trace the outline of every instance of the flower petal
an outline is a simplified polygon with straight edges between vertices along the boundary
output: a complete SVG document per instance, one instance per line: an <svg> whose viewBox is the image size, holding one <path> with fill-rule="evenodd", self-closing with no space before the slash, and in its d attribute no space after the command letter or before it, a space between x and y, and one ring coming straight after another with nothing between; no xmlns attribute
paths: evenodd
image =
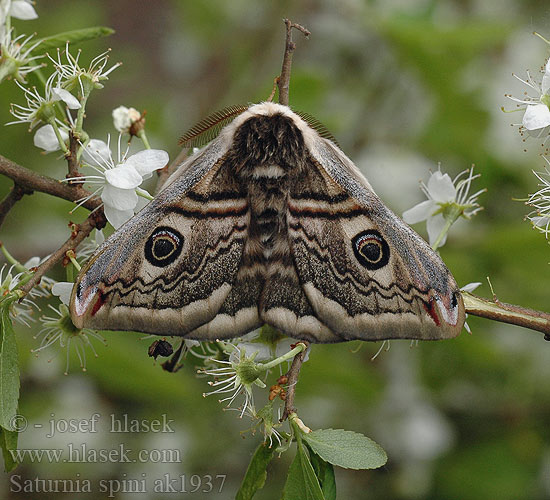
<svg viewBox="0 0 550 500"><path fill-rule="evenodd" d="M39 256L34 256L32 257L24 263L24 267L28 269L30 269L39 265L41 260Z"/></svg>
<svg viewBox="0 0 550 500"><path fill-rule="evenodd" d="M74 97L71 93L64 89L58 88L52 88L52 93L54 97L54 101L60 100L64 101L69 109L79 109L81 106L77 98Z"/></svg>
<svg viewBox="0 0 550 500"><path fill-rule="evenodd" d="M129 157L124 164L133 166L143 178L148 178L152 172L166 166L169 160L169 156L166 151L153 149L141 151Z"/></svg>
<svg viewBox="0 0 550 500"><path fill-rule="evenodd" d="M275 357L279 357L285 354L292 349L292 344L296 344L297 340L293 338L287 337L283 338L277 342L275 349ZM305 358L303 361L306 362Z"/></svg>
<svg viewBox="0 0 550 500"><path fill-rule="evenodd" d="M38 129L35 134L33 140L34 145L48 152L56 151L60 149L60 145L52 125L48 124ZM68 141L69 136L65 130L60 128L59 130L61 136L64 141Z"/></svg>
<svg viewBox="0 0 550 500"><path fill-rule="evenodd" d="M124 189L124 190L133 189L139 186L142 182L142 177L133 166L126 163L111 169L107 169L104 174L106 179L109 184L117 188Z"/></svg>
<svg viewBox="0 0 550 500"><path fill-rule="evenodd" d="M532 130L527 130L528 135L531 137L537 138L537 139L541 138L545 138L550 135L550 126L549 126L538 129Z"/></svg>
<svg viewBox="0 0 550 500"><path fill-rule="evenodd" d="M134 215L132 210L119 210L112 207L108 205L104 205L104 212L107 219L114 228L117 229L130 219Z"/></svg>
<svg viewBox="0 0 550 500"><path fill-rule="evenodd" d="M461 291L470 292L472 292L482 284L481 282L473 282L469 283L460 288Z"/></svg>
<svg viewBox="0 0 550 500"><path fill-rule="evenodd" d="M427 219L427 228L429 239L430 246L436 241L439 236L445 225L445 220L442 214L438 214ZM439 244L439 248L445 244L447 238L447 234L446 233Z"/></svg>
<svg viewBox="0 0 550 500"><path fill-rule="evenodd" d="M427 186L428 192L434 201L442 203L446 203L454 200L456 196L456 189L451 179L448 174L436 171L429 178Z"/></svg>
<svg viewBox="0 0 550 500"><path fill-rule="evenodd" d="M529 219L535 227L540 228L545 228L545 231L549 228L550 224L550 218L547 216L532 216L534 217L529 217Z"/></svg>
<svg viewBox="0 0 550 500"><path fill-rule="evenodd" d="M37 14L31 3L23 0L13 0L11 4L10 11L11 16L21 20L30 20L38 18Z"/></svg>
<svg viewBox="0 0 550 500"><path fill-rule="evenodd" d="M133 189L122 189L106 184L102 191L101 198L107 208L108 206L117 210L126 211L133 210L137 204L138 200L138 197L136 193Z"/></svg>
<svg viewBox="0 0 550 500"><path fill-rule="evenodd" d="M124 132L130 127L131 123L128 113L129 109L126 107L121 105L112 111L112 115L114 126L119 132Z"/></svg>
<svg viewBox="0 0 550 500"><path fill-rule="evenodd" d="M547 105L543 104L535 104L533 105L528 105L525 112L522 122L524 127L529 131L543 128L550 125L550 110Z"/></svg>
<svg viewBox="0 0 550 500"><path fill-rule="evenodd" d="M113 122L115 127L119 132L124 133L128 133L131 126L142 118L141 113L134 108L128 108L124 106L120 106L112 111Z"/></svg>
<svg viewBox="0 0 550 500"><path fill-rule="evenodd" d="M91 139L84 150L82 156L82 160L90 165L96 166L100 166L104 168L106 165L113 164L111 152L108 146L104 141L96 139Z"/></svg>
<svg viewBox="0 0 550 500"><path fill-rule="evenodd" d="M550 92L550 58L549 58L546 64L545 69L545 73L542 80L541 90L543 95L548 95Z"/></svg>
<svg viewBox="0 0 550 500"><path fill-rule="evenodd" d="M409 224L414 224L421 221L428 219L437 209L437 204L432 200L426 200L416 205L403 213L403 220Z"/></svg>
<svg viewBox="0 0 550 500"><path fill-rule="evenodd" d="M70 282L56 282L52 287L51 291L54 296L58 296L63 304L69 305L70 298L74 284Z"/></svg>
<svg viewBox="0 0 550 500"><path fill-rule="evenodd" d="M0 0L0 34L2 39L4 35L6 19L11 6L9 1L4 0Z"/></svg>
<svg viewBox="0 0 550 500"><path fill-rule="evenodd" d="M247 358L252 357L250 356L255 355L254 362L261 362L273 359L273 354L269 346L263 343L259 342L242 342L237 344L239 350L236 350L231 353L229 359L230 362L238 363L240 355L244 351Z"/></svg>
<svg viewBox="0 0 550 500"><path fill-rule="evenodd" d="M190 348L202 345L201 344L201 342L199 341L189 339L185 339L184 342L186 347L189 348Z"/></svg>
<svg viewBox="0 0 550 500"><path fill-rule="evenodd" d="M151 201L138 195L138 201L136 207L134 207L134 212L137 213L143 209L143 208Z"/></svg>
<svg viewBox="0 0 550 500"><path fill-rule="evenodd" d="M100 246L105 240L105 236L103 235L102 230L95 229L95 242L96 246Z"/></svg>

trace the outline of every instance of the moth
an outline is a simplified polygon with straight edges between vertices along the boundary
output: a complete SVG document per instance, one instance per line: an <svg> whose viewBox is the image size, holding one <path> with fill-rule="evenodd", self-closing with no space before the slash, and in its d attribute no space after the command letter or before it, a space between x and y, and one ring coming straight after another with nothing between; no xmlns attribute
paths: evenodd
<svg viewBox="0 0 550 500"><path fill-rule="evenodd" d="M73 288L70 309L74 324L80 328L136 331L202 340L226 339L239 336L267 324L292 337L322 343L356 340L409 339L435 340L456 337L462 329L465 313L461 294L448 268L425 241L381 202L359 170L314 119L294 112L287 106L266 102L232 110L233 119L212 141L180 166L153 201L112 235L98 249L81 272Z"/></svg>

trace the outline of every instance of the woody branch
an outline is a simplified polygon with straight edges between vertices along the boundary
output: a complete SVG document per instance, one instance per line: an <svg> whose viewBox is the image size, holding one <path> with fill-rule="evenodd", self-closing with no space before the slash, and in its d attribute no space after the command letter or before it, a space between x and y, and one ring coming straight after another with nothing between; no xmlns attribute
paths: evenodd
<svg viewBox="0 0 550 500"><path fill-rule="evenodd" d="M307 29L299 24L293 23L288 19L284 19L286 27L286 33L285 50L283 58L281 73L277 80L277 84L279 89L279 103L288 106L289 104L289 97L290 79L293 53L296 47L296 46L292 39L292 28L296 29L302 32L307 39L311 33Z"/></svg>
<svg viewBox="0 0 550 500"><path fill-rule="evenodd" d="M63 259L69 250L74 250L91 232L95 228L100 229L104 227L107 222L102 210L93 212L82 224L70 224L72 227L71 235L61 247L51 254L41 265L37 267L31 279L21 287L21 291L27 293L35 286L39 283L41 279L52 267Z"/></svg>
<svg viewBox="0 0 550 500"><path fill-rule="evenodd" d="M494 295L492 301L477 296L467 292L462 292L466 313L472 315L496 321L507 323L537 331L544 333L545 340L550 340L550 314L540 311L502 302Z"/></svg>
<svg viewBox="0 0 550 500"><path fill-rule="evenodd" d="M37 191L70 201L76 202L88 197L92 194L80 185L61 182L53 178L37 173L18 164L1 155L0 156L0 173L12 179L15 184L28 191ZM92 197L81 205L90 210L95 210L102 204L98 198Z"/></svg>
<svg viewBox="0 0 550 500"><path fill-rule="evenodd" d="M10 191L0 203L0 228L3 223L6 217L9 212L18 201L26 194L32 194L33 191L22 187L18 184L14 182L12 189Z"/></svg>
<svg viewBox="0 0 550 500"><path fill-rule="evenodd" d="M0 155L0 173L14 180L14 186L12 190L0 204L0 225L15 204L25 194L31 194L37 191L70 201L75 202L88 198L82 205L93 212L82 224L71 224L71 235L68 240L55 251L41 264L34 271L33 277L20 288L22 292L27 293L40 282L41 278L55 265L65 257L67 251L75 249L91 232L95 228L99 229L105 226L106 220L101 205L101 201L80 185L75 183L64 183L50 177L39 174L20 165ZM76 158L77 147L71 147L67 157L69 176L78 176L78 162ZM71 136L71 146L76 144L76 140Z"/></svg>

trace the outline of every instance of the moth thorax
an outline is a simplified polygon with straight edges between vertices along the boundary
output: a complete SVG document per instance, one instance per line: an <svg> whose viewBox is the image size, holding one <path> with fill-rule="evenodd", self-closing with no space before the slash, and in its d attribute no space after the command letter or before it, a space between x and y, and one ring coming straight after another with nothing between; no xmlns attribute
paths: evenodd
<svg viewBox="0 0 550 500"><path fill-rule="evenodd" d="M296 169L300 170L304 168L307 154L302 134L290 118L279 114L265 116L255 116L247 120L235 131L232 146L229 152L229 156L238 173L243 177L280 177L285 173Z"/></svg>

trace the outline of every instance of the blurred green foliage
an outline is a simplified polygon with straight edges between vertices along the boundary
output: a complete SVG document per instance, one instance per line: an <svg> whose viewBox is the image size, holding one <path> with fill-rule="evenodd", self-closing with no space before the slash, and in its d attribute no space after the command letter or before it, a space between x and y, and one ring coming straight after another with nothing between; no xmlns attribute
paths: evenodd
<svg viewBox="0 0 550 500"><path fill-rule="evenodd" d="M510 73L537 72L548 54L548 47L530 32L550 33L547 2L541 0L345 1L312 0L279 2L166 0L156 2L60 0L37 0L38 20L12 22L20 32L37 32L40 37L95 25L113 27L114 36L81 44L83 61L111 47L113 60L125 63L111 75L104 90L93 94L87 109L86 130L97 139L114 133L110 111L120 104L147 111L147 132L153 147L167 149L173 159L178 152L177 138L203 116L225 106L267 99L280 68L284 42L283 16L305 25L313 33L307 41L297 32L290 105L323 121L392 209L399 213L422 198L416 182L440 164L453 175L475 163L480 186L489 188L479 201L486 207L474 220L455 228L441 253L460 285L489 278L501 300L549 310L544 281L549 273L550 250L542 235L535 233L523 219L528 209L519 201L537 189L531 170L544 168L539 140L523 142L511 124L521 122L521 114L504 114L499 107L514 108L504 97L505 91L520 96L524 90ZM339 499L540 499L550 497L550 349L538 334L469 317L473 335L411 348L397 341L371 361L380 344L323 345L314 346L301 374L296 401L301 418L312 428L344 428L370 435L386 449L390 458L384 469L371 471L335 470ZM109 448L124 442L131 448L180 448L184 462L177 464L78 464L26 463L14 472L25 477L88 477L93 479L216 474L228 474L222 494L189 494L190 498L232 498L261 436L239 438L250 423L201 394L208 388L204 379L197 379L192 359L177 374L169 374L146 355L150 340L140 340L141 335L107 332L108 347L96 346L100 357L88 359L86 374L81 374L73 358L69 376L64 378L65 352L45 351L36 359L30 352L38 326L32 328L16 327L22 362L21 413L29 418L30 428L20 435L20 447L63 447L74 435L45 439L49 419L88 418L97 410L107 422L112 414L152 420L164 414L175 420L176 434L117 434L79 435L92 446ZM18 203L2 228L1 239L22 262L34 255L48 255L67 237L67 222L86 218L84 209L69 215L71 204L36 194ZM67 166L55 154L41 155L22 124L2 128L0 153L32 170L61 178ZM287 453L269 465L267 482L256 498L267 500L279 498L293 453ZM11 81L0 85L0 123L10 122L9 103L23 103L22 93ZM1 498L28 498L11 490L8 477L0 478ZM0 197L8 191L11 183L0 177ZM69 498L61 493L43 494L39 498ZM57 269L54 278L63 279L63 270ZM486 284L477 292L489 296ZM81 498L105 498L91 493ZM165 498L151 494L139 498ZM31 428L40 421L44 429Z"/></svg>

